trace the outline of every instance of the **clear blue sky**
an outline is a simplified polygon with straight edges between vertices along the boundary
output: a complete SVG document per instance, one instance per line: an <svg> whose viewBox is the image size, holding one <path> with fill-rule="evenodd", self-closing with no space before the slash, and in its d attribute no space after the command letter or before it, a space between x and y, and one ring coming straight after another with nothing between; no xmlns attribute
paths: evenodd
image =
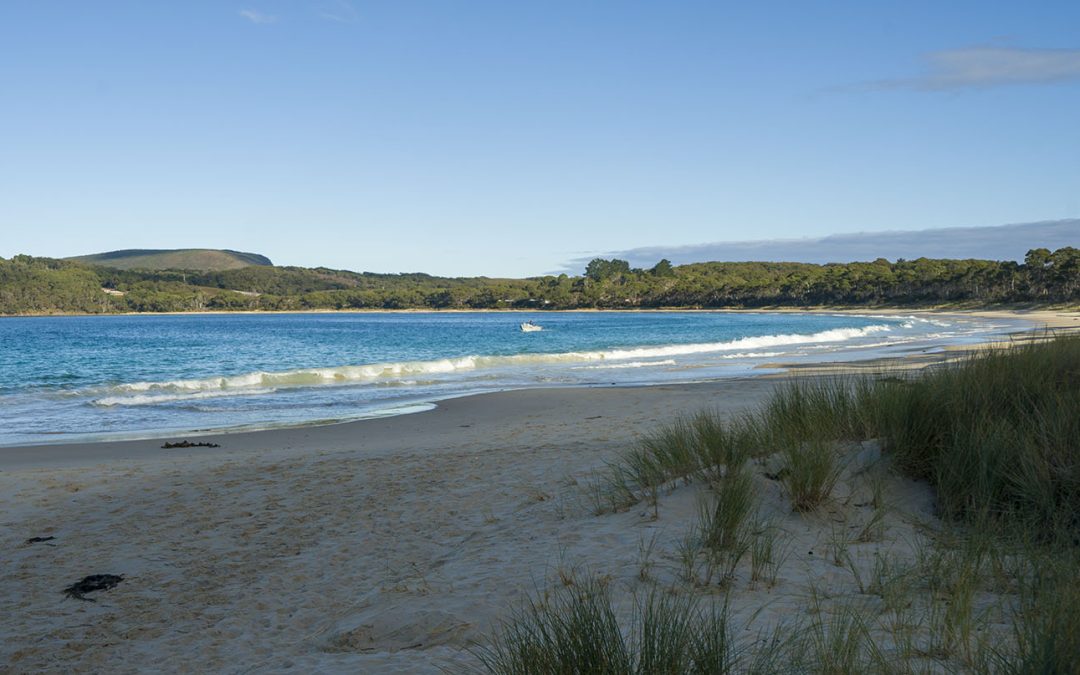
<svg viewBox="0 0 1080 675"><path fill-rule="evenodd" d="M640 2L632 0L515 2L370 2L335 0L149 1L5 0L0 6L0 253L63 256L121 248L226 247L265 253L278 263L366 270L521 276L542 273L593 252L730 240L818 236L841 232L974 226L1077 217L1080 205L1080 2Z"/></svg>

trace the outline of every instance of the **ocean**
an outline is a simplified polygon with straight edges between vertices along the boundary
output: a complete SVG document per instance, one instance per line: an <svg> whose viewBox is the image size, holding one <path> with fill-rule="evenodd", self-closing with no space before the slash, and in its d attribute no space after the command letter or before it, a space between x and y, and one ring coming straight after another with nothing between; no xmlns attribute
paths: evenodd
<svg viewBox="0 0 1080 675"><path fill-rule="evenodd" d="M1026 322L958 316L895 316L815 313L635 312L494 313L474 312L394 313L146 315L67 317L17 317L0 319L0 446L151 437L332 422L425 410L441 398L527 387L626 385L692 381L759 374L766 363L872 358L983 340L988 336L1028 327ZM544 330L523 333L518 326L530 319Z"/></svg>

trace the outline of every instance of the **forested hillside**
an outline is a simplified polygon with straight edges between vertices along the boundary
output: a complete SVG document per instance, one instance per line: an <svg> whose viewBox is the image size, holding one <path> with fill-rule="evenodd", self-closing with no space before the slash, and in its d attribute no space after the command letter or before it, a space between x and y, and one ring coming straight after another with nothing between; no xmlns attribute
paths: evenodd
<svg viewBox="0 0 1080 675"><path fill-rule="evenodd" d="M632 269L624 260L592 260L582 276L547 276L524 279L444 278L420 274L376 274L317 268L252 266L215 272L119 270L54 259L23 256L0 260L0 314L145 312L162 311L359 309L528 309L811 306L820 305L913 305L1080 302L1080 249L1065 247L1053 252L1043 249L1030 250L1024 262L926 259L819 265L798 263L703 263L673 266L665 260L650 269Z"/></svg>

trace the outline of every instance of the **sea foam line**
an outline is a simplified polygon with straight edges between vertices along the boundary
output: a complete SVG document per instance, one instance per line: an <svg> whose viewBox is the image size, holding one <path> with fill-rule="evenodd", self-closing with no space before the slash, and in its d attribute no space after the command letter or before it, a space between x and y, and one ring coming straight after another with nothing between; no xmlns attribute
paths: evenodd
<svg viewBox="0 0 1080 675"><path fill-rule="evenodd" d="M186 401L193 400L233 396L253 396L273 393L278 390L271 388L249 388L226 391L208 391L167 394L143 394L123 396L109 396L93 400L94 404L102 407L123 406L150 405L182 400Z"/></svg>
<svg viewBox="0 0 1080 675"><path fill-rule="evenodd" d="M659 361L633 361L625 363L617 363L601 365L585 366L580 366L573 368L577 370L618 369L638 368L654 366L661 366L674 365L677 363L673 358Z"/></svg>
<svg viewBox="0 0 1080 675"><path fill-rule="evenodd" d="M356 384L413 378L419 375L448 374L479 369L533 365L586 363L596 361L625 361L633 363L658 358L667 360L654 365L668 365L671 357L797 345L843 342L891 330L890 326L882 324L858 328L837 328L810 334L785 334L748 337L722 342L667 345L593 351L492 356L470 356L423 361L395 362L321 368L308 368L277 372L260 371L231 376L119 384L102 392L106 395L93 401L98 405L147 405L191 398L207 398L218 396L257 395L287 388Z"/></svg>

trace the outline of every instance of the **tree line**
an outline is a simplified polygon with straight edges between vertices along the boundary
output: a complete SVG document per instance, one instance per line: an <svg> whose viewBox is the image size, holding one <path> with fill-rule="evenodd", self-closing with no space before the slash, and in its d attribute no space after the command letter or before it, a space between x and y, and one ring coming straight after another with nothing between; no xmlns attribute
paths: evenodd
<svg viewBox="0 0 1080 675"><path fill-rule="evenodd" d="M663 259L650 269L632 268L626 260L597 258L590 262L581 276L555 275L518 279L436 277L425 274L380 274L318 268L256 266L217 272L174 270L119 270L62 260L21 255L0 260L0 314L163 312L250 310L435 309L738 308L837 305L863 306L1031 303L1055 304L1080 302L1080 249L1064 247L1052 252L1044 248L1030 250L1022 263L1010 261L927 259L824 264L761 262L709 262L675 266Z"/></svg>

